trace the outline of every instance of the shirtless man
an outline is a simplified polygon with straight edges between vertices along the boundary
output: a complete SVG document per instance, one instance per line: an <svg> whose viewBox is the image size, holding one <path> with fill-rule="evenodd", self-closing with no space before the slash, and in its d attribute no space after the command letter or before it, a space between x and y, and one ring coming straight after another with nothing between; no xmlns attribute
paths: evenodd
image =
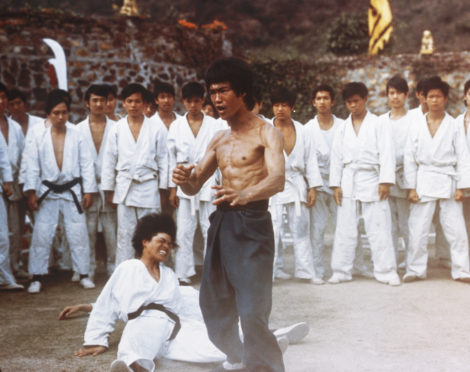
<svg viewBox="0 0 470 372"><path fill-rule="evenodd" d="M209 336L213 343L227 355L227 361L215 371L284 371L282 355L274 336L269 330L268 321L272 299L272 274L274 250L274 241L271 217L267 211L269 198L283 189L285 180L282 136L276 128L255 116L251 111L254 101L252 93L253 75L248 65L237 58L226 58L215 61L206 72L206 84L212 100L221 118L227 121L231 129L218 132L213 138L204 157L197 166L180 164L173 171L173 180L188 195L196 194L208 178L219 168L222 174L222 184L215 187L217 210L212 214L200 291L200 303ZM238 337L238 317L244 334L244 345Z"/></svg>

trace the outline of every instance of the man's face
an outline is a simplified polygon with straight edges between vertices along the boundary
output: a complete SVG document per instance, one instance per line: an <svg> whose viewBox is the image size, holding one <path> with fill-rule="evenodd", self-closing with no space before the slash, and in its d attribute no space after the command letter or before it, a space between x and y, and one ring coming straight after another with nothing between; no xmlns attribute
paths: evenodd
<svg viewBox="0 0 470 372"><path fill-rule="evenodd" d="M150 118L151 117L155 114L157 110L157 106L155 102L149 102L145 104L145 109L144 113L146 117Z"/></svg>
<svg viewBox="0 0 470 372"><path fill-rule="evenodd" d="M142 116L144 111L145 107L141 93L134 93L124 99L123 104L124 108L129 116L133 117Z"/></svg>
<svg viewBox="0 0 470 372"><path fill-rule="evenodd" d="M406 100L408 96L408 93L401 92L396 89L397 88L390 87L387 94L389 107L393 109L399 109L404 107Z"/></svg>
<svg viewBox="0 0 470 372"><path fill-rule="evenodd" d="M69 113L69 111L66 104L62 102L55 106L50 112L47 116L53 127L64 127L68 119Z"/></svg>
<svg viewBox="0 0 470 372"><path fill-rule="evenodd" d="M26 112L26 106L22 99L18 97L14 99L9 101L8 102L8 111L9 111L13 118L19 117L25 114Z"/></svg>
<svg viewBox="0 0 470 372"><path fill-rule="evenodd" d="M287 102L278 102L273 104L273 113L275 117L284 120L290 119L293 109Z"/></svg>
<svg viewBox="0 0 470 372"><path fill-rule="evenodd" d="M108 115L114 115L117 102L117 98L111 93L109 93L107 99L105 109L105 114Z"/></svg>
<svg viewBox="0 0 470 372"><path fill-rule="evenodd" d="M174 106L175 102L175 98L172 94L164 92L160 92L162 93L159 93L155 100L155 101L158 106L158 110L161 112L165 113L169 113L173 111Z"/></svg>
<svg viewBox="0 0 470 372"><path fill-rule="evenodd" d="M7 93L3 91L1 91L0 94L0 114L3 115L8 105L8 100Z"/></svg>
<svg viewBox="0 0 470 372"><path fill-rule="evenodd" d="M204 102L203 98L197 97L189 97L191 98L187 98L183 99L183 103L186 109L191 115L195 115L202 112L202 107Z"/></svg>
<svg viewBox="0 0 470 372"><path fill-rule="evenodd" d="M105 112L106 104L107 102L106 97L103 97L92 93L90 96L89 101L85 103L87 107L92 115L103 115Z"/></svg>
<svg viewBox="0 0 470 372"><path fill-rule="evenodd" d="M315 96L315 97L312 102L312 104L316 109L319 114L331 114L331 109L334 104L334 102L331 98L330 93L327 91L318 91Z"/></svg>
<svg viewBox="0 0 470 372"><path fill-rule="evenodd" d="M230 82L224 82L222 83L217 83L211 84L209 91L213 105L214 105L220 117L225 120L229 119L243 107L246 107L243 99L246 93L244 93L238 96L232 88Z"/></svg>
<svg viewBox="0 0 470 372"><path fill-rule="evenodd" d="M367 97L362 97L358 94L356 94L345 100L347 109L348 109L353 116L364 114L366 110Z"/></svg>
<svg viewBox="0 0 470 372"><path fill-rule="evenodd" d="M205 106L204 104L202 111L203 109L204 114L209 115L207 116L215 117L215 114L213 106L210 104L206 104Z"/></svg>
<svg viewBox="0 0 470 372"><path fill-rule="evenodd" d="M426 102L430 112L444 112L447 101L447 97L445 97L443 92L439 89L431 89L428 93L426 97Z"/></svg>

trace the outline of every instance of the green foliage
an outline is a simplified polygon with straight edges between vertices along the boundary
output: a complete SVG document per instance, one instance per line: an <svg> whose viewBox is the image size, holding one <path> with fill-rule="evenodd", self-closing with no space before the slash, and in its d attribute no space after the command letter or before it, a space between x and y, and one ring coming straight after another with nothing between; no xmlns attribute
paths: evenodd
<svg viewBox="0 0 470 372"><path fill-rule="evenodd" d="M327 49L337 55L355 55L367 53L369 40L368 33L367 14L351 14L341 13L338 17L333 20L332 24L327 33Z"/></svg>

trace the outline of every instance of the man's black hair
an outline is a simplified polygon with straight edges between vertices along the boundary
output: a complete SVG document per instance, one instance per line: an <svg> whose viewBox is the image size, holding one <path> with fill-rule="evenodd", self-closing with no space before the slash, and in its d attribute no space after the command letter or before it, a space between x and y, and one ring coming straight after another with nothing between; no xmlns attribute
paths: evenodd
<svg viewBox="0 0 470 372"><path fill-rule="evenodd" d="M189 99L193 97L197 97L203 99L205 94L205 91L203 85L197 82L190 82L183 85L182 90L182 98L185 99Z"/></svg>
<svg viewBox="0 0 470 372"><path fill-rule="evenodd" d="M297 96L296 93L289 89L285 87L279 87L271 93L271 104L273 105L277 103L286 103L292 108L294 107L296 100Z"/></svg>
<svg viewBox="0 0 470 372"><path fill-rule="evenodd" d="M1 82L0 83L0 92L5 92L8 96L8 90L6 86Z"/></svg>
<svg viewBox="0 0 470 372"><path fill-rule="evenodd" d="M108 95L108 90L105 85L99 84L92 84L86 91L84 96L85 102L89 102L92 93L93 94L103 98L107 99Z"/></svg>
<svg viewBox="0 0 470 372"><path fill-rule="evenodd" d="M253 97L255 101L255 103L261 104L262 102L262 92L260 87L256 85L253 89Z"/></svg>
<svg viewBox="0 0 470 372"><path fill-rule="evenodd" d="M143 94L143 99L144 103L148 104L151 103L155 103L154 98L154 97L153 93L149 90L146 89L144 96Z"/></svg>
<svg viewBox="0 0 470 372"><path fill-rule="evenodd" d="M117 86L115 85L107 84L103 84L103 85L107 91L107 96L112 95L115 97L117 97Z"/></svg>
<svg viewBox="0 0 470 372"><path fill-rule="evenodd" d="M467 80L464 85L464 94L465 96L470 88L470 80Z"/></svg>
<svg viewBox="0 0 470 372"><path fill-rule="evenodd" d="M129 84L123 88L120 98L124 101L127 98L133 94L141 94L142 99L143 101L147 90L140 84L134 83Z"/></svg>
<svg viewBox="0 0 470 372"><path fill-rule="evenodd" d="M238 97L245 93L243 99L247 109L251 111L255 103L253 92L254 75L249 65L244 61L235 57L226 57L214 61L207 70L205 75L206 87L209 93L211 84L228 83Z"/></svg>
<svg viewBox="0 0 470 372"><path fill-rule="evenodd" d="M418 94L425 91L426 85L429 78L424 78L420 80L419 80L416 86L416 91Z"/></svg>
<svg viewBox="0 0 470 372"><path fill-rule="evenodd" d="M432 90L433 90L437 89L441 91L446 98L448 97L450 88L449 84L448 84L442 80L439 76L434 76L428 79L425 87L424 92L425 97L427 97L428 93Z"/></svg>
<svg viewBox="0 0 470 372"><path fill-rule="evenodd" d="M405 93L405 94L409 92L409 88L407 83L405 79L399 75L395 75L388 81L386 87L386 92L388 96L389 89L392 88L396 89L399 93Z"/></svg>
<svg viewBox="0 0 470 372"><path fill-rule="evenodd" d="M171 84L157 80L156 80L154 84L154 88L153 95L154 93L154 98L157 99L159 94L162 93L166 93L171 94L174 98L175 96L175 89Z"/></svg>
<svg viewBox="0 0 470 372"><path fill-rule="evenodd" d="M335 93L333 89L330 85L326 84L322 84L318 86L313 90L312 100L315 100L316 96L318 92L328 92L332 101L334 101L335 97Z"/></svg>
<svg viewBox="0 0 470 372"><path fill-rule="evenodd" d="M68 111L70 111L71 100L71 96L70 95L67 91L60 89L54 89L48 94L45 105L45 111L47 115L49 115L53 109L55 107L59 104L61 103L65 103L67 107Z"/></svg>
<svg viewBox="0 0 470 372"><path fill-rule="evenodd" d="M25 105L27 103L26 99L26 95L18 89L16 88L14 88L9 90L7 96L9 101L19 98Z"/></svg>
<svg viewBox="0 0 470 372"><path fill-rule="evenodd" d="M355 95L359 95L363 99L367 98L368 94L368 90L366 86L361 82L352 82L347 84L346 84L342 92L342 97L344 101L348 100L350 98Z"/></svg>
<svg viewBox="0 0 470 372"><path fill-rule="evenodd" d="M142 241L150 241L153 237L159 233L167 233L171 238L173 243L175 242L176 232L176 226L172 217L165 214L158 214L152 213L144 216L138 220L132 239L132 245L135 251L135 256L139 259L142 255L143 248Z"/></svg>

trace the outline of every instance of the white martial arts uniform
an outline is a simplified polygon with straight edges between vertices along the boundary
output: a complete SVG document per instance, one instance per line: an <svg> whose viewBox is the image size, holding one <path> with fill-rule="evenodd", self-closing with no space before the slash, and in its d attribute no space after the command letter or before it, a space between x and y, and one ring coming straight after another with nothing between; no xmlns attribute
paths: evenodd
<svg viewBox="0 0 470 372"><path fill-rule="evenodd" d="M11 169L13 178L12 189L12 193L7 199L8 223L11 234L10 241L10 260L13 270L16 271L20 268L20 256L22 244L22 238L24 226L25 212L25 206L22 191L18 182L21 162L21 158L25 144L24 137L21 127L17 122L10 118L6 118L8 127L8 137L7 143Z"/></svg>
<svg viewBox="0 0 470 372"><path fill-rule="evenodd" d="M325 271L323 254L324 246L324 238L328 223L329 215L331 219L336 224L336 204L334 200L332 191L329 187L330 159L331 148L335 132L338 127L344 120L340 119L333 115L333 124L331 128L323 131L320 127L317 116L305 124L306 136L310 137L314 143L319 168L323 182L323 186L317 190L317 195L315 204L310 210L310 234L313 254L315 273L316 277L322 279L324 275Z"/></svg>
<svg viewBox="0 0 470 372"><path fill-rule="evenodd" d="M60 215L64 218L65 234L71 250L73 270L82 275L87 275L89 270L89 247L85 214L80 213L73 197L72 190L80 203L82 198L82 188L84 193L97 193L92 157L81 134L73 124L67 122L64 144L62 169L58 168L52 140L51 128L45 129L39 126L33 128L32 133L27 165L24 186L24 191L34 190L39 199L50 189L43 182L50 182L56 185L63 185L81 177L82 186L78 183L63 193L49 192L40 205L35 217L35 221L29 255L29 273L35 275L47 274L51 246Z"/></svg>
<svg viewBox="0 0 470 372"><path fill-rule="evenodd" d="M399 236L403 238L406 250L408 247L408 223L410 204L407 198L408 194L408 190L404 189L404 169L403 164L404 152L409 130L414 123L410 120L414 117L407 112L403 117L393 121L390 117L391 111L379 116L379 120L383 121L382 125L386 125L390 126L392 136L394 145L396 165L396 184L390 187L390 195L389 200L392 219L392 235L396 258L398 263Z"/></svg>
<svg viewBox="0 0 470 372"><path fill-rule="evenodd" d="M137 141L133 137L126 116L113 125L107 136L102 162L101 187L102 191L114 191L113 203L118 204L117 211L117 234L116 265L134 256L131 243L132 236L138 219L149 213L157 213L161 211L159 189L167 189L168 177L168 159L166 143L167 131L163 124L145 117Z"/></svg>
<svg viewBox="0 0 470 372"><path fill-rule="evenodd" d="M4 182L13 182L13 177L10 162L8 151L8 148L3 136L0 135L0 285L15 284L15 279L11 271L9 252L10 248L7 211L4 202L2 195L2 186Z"/></svg>
<svg viewBox="0 0 470 372"><path fill-rule="evenodd" d="M176 240L179 246L175 256L175 271L179 279L186 279L196 274L195 269L195 263L193 247L194 236L198 223L201 229L205 249L207 237L207 231L209 227L209 217L216 207L212 204L214 192L212 188L216 183L216 174L214 173L205 183L197 194L192 196L186 195L178 186L177 191L179 202L177 213L177 224L178 228ZM172 123L168 133L167 141L169 157L169 167L170 173L179 163L194 164L200 163L205 154L208 146L217 131L221 130L222 126L213 118L204 114L201 126L196 137L188 124L187 113ZM174 188L176 186L169 177L169 187Z"/></svg>
<svg viewBox="0 0 470 372"><path fill-rule="evenodd" d="M282 221L282 212L285 207L287 212L289 227L293 237L293 242L295 265L295 277L305 279L313 279L315 275L312 249L310 241L310 217L307 205L307 193L309 189L320 187L323 183L318 166L316 154L312 139L306 135L304 125L292 119L296 137L295 145L289 155L284 150L285 166L285 183L284 190L274 195L270 201L270 210L272 217L275 241L274 271L278 270L277 263L277 254L281 243Z"/></svg>
<svg viewBox="0 0 470 372"><path fill-rule="evenodd" d="M330 187L342 187L342 205L337 208L337 222L331 264L333 272L333 276L341 281L351 280L353 264L356 247L358 243L358 223L361 213L364 220L365 231L369 240L374 268L374 275L377 280L386 283L399 280L396 271L396 265L391 232L391 218L388 200L380 200L378 191L380 183L391 184L395 183L395 159L390 128L381 124L376 115L367 111L357 135L354 129L351 115L337 128L333 142L330 163Z"/></svg>
<svg viewBox="0 0 470 372"><path fill-rule="evenodd" d="M88 117L77 125L78 129L82 134L93 158L97 185L99 193L93 195L93 203L90 208L86 211L87 226L90 248L90 276L93 277L96 269L96 256L95 251L96 237L99 230L103 231L104 240L106 245L106 256L107 260L106 265L107 271L109 276L113 271L115 266L115 257L117 237L117 218L115 208L107 203L103 192L100 188L103 154L107 136L112 126L117 123L106 117L106 122L99 153L96 149L91 131Z"/></svg>
<svg viewBox="0 0 470 372"><path fill-rule="evenodd" d="M160 263L160 278L158 282L151 275L143 262L137 259L132 259L120 264L116 269L104 287L94 305L87 324L84 339L84 345L100 345L108 347L108 335L114 330L114 324L117 319L127 322L122 335L118 348L117 358L124 361L129 367L132 363L137 362L148 371L154 371L155 367L153 360L162 357L182 361L207 363L224 361L227 357L211 343L208 337L205 325L201 320L199 311L195 311L193 302L188 304L181 294L176 275L172 270ZM128 314L134 312L142 306L154 303L162 305L168 310L179 316L181 324L181 328L173 340L168 340L176 323L163 312L158 310L145 310L136 318L128 321Z"/></svg>
<svg viewBox="0 0 470 372"><path fill-rule="evenodd" d="M467 235L470 245L470 190L466 190L465 193L465 198L463 202L463 211L466 227ZM458 126L464 128L465 135L467 146L468 147L470 152L470 130L465 131L465 123L464 123L466 112L463 113L456 118L457 123L458 121Z"/></svg>
<svg viewBox="0 0 470 372"><path fill-rule="evenodd" d="M439 218L446 238L450 245L453 279L466 278L470 277L469 264L469 249L463 213L462 203L454 200L455 189L470 188L470 156L465 139L464 127L458 126L458 122L446 113L433 138L431 135L425 117L413 125L410 129L404 156L405 184L407 189L416 189L419 199L418 203L411 204L409 220L409 248L407 258L407 267L405 276L416 276L420 278L426 278L427 260L428 256L427 243L430 228L436 205L440 206Z"/></svg>

